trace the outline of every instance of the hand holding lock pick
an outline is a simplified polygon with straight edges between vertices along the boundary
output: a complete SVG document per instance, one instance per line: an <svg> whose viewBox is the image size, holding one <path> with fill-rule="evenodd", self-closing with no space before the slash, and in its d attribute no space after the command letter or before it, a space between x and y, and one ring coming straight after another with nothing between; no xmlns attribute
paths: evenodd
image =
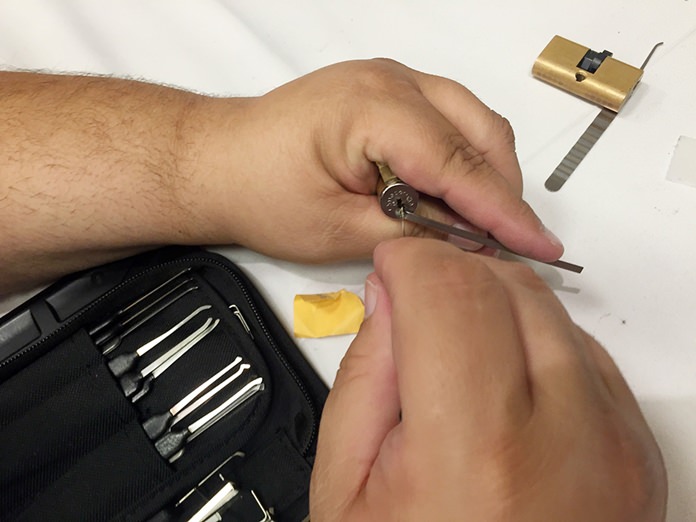
<svg viewBox="0 0 696 522"><path fill-rule="evenodd" d="M442 241L406 239L382 243L375 252L375 271L366 282L366 309L370 314L343 361L325 408L312 484L312 521L374 521L653 522L664 519L666 488L661 456L633 395L608 354L591 337L574 325L550 289L528 267L459 251Z"/></svg>
<svg viewBox="0 0 696 522"><path fill-rule="evenodd" d="M405 182L426 196L418 211L440 222L471 226L494 237L515 252L544 261L558 260L563 247L521 198L521 177L510 126L459 84L384 60L338 64L302 77L259 98L212 98L160 86L115 79L0 73L0 167L0 293L156 245L172 243L237 243L279 258L313 262L368 256L379 242L402 235L402 223L385 217L375 196L378 163L386 164ZM404 240L382 244L375 253L376 274L368 281L368 308L373 312L347 354L325 410L312 489L312 520L574 520L651 522L663 519L666 488L661 456L632 396L607 354L570 321L544 284L516 265L460 252L443 242ZM406 223L406 234L431 235L427 230Z"/></svg>

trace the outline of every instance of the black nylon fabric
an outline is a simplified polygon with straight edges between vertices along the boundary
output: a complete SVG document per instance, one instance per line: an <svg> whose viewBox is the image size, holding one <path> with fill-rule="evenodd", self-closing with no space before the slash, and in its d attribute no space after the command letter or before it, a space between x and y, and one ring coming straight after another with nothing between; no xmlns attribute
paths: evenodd
<svg viewBox="0 0 696 522"><path fill-rule="evenodd" d="M0 521L58 521L62 520L129 521L147 520L162 510L171 510L176 501L231 456L240 452L251 457L236 459L236 474L227 478L242 488L253 489L274 513L276 522L302 521L308 512L308 488L321 410L328 391L248 278L229 260L199 249L164 249L147 254L95 269L97 274L118 273L117 289L87 304L61 324L50 318L43 300L55 290L51 287L25 305L39 322L43 334L39 343L26 347L10 360L0 361L4 380L0 380L0 442L3 452L0 462ZM126 337L114 353L131 352L204 303L213 307L168 341L170 347L210 316L222 319L218 327L156 381L148 395L134 405L126 398L87 331L118 309L185 268L192 268L186 275L199 287L161 313L151 322ZM248 377L263 376L266 388L189 444L180 459L171 464L159 454L139 424L150 415L161 412L239 355L253 367ZM228 307L236 304L250 325L253 339ZM76 275L83 285L95 276L89 271ZM206 405L211 409L231 395L231 391ZM154 353L144 357L143 365L155 358Z"/></svg>
<svg viewBox="0 0 696 522"><path fill-rule="evenodd" d="M292 446L285 432L281 430L277 433L270 443L266 444L256 453L249 455L242 461L243 465L238 474L242 483L263 491L263 500L277 509L283 511L295 502L302 494L306 494L311 473L311 467ZM275 484L272 488L263 488L264 484ZM280 481L275 479L280 475L286 480ZM274 467L268 467L267 462L274 462Z"/></svg>
<svg viewBox="0 0 696 522"><path fill-rule="evenodd" d="M117 433L136 417L134 411L127 405L95 355L96 351L83 330L52 351L47 359L2 384L0 391L2 398L2 424L0 428L0 445L3 449L3 457L0 461L0 510L8 519L34 501L43 490L60 480L76 466L91 467L89 456L97 451L102 456L101 448ZM74 378L69 382L64 378L56 378L66 363L75 363L74 369L66 371ZM25 394L23 390L33 390Z"/></svg>
<svg viewBox="0 0 696 522"><path fill-rule="evenodd" d="M111 436L91 452L86 454L63 475L44 490L40 496L26 508L16 520L20 522L47 521L86 521L105 522L113 519L113 514L119 512L123 506L135 503L141 497L142 492L156 488L158 484L172 477L173 473L155 450L143 440L140 426L135 420Z"/></svg>

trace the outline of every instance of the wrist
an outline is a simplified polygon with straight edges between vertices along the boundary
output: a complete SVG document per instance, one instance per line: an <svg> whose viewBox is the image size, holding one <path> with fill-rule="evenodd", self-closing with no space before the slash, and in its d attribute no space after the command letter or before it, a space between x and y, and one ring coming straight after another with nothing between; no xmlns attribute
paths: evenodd
<svg viewBox="0 0 696 522"><path fill-rule="evenodd" d="M248 113L255 98L220 98L200 96L181 112L177 126L177 134L173 151L172 201L177 218L176 225L171 231L173 243L196 244L227 244L240 242L239 227L235 224L244 218L243 208L245 197L244 187L245 165L249 164Z"/></svg>

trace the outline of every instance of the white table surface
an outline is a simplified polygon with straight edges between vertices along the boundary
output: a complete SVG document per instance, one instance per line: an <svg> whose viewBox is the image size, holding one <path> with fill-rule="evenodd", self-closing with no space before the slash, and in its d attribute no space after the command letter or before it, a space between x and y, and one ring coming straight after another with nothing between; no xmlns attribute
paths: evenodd
<svg viewBox="0 0 696 522"><path fill-rule="evenodd" d="M468 2L411 0L292 1L96 1L6 0L0 3L0 67L111 74L150 80L216 94L257 95L324 65L348 59L388 56L412 67L458 80L513 123L524 176L526 198L566 245L565 259L587 266L582 276L535 264L577 321L609 349L637 395L664 453L670 477L669 522L696 521L696 189L665 179L679 136L696 137L696 0L588 0L581 2L550 0ZM542 183L599 111L597 107L533 79L530 70L535 58L555 33L597 50L611 49L617 59L639 66L655 42L665 41L648 65L643 80L623 110L560 193L548 193ZM348 289L361 294L364 278L371 268L368 262L312 267L276 261L234 246L215 249L241 264L256 281L288 329L292 329L292 301L295 294ZM351 336L298 341L299 345L329 385ZM0 303L5 311L20 298Z"/></svg>

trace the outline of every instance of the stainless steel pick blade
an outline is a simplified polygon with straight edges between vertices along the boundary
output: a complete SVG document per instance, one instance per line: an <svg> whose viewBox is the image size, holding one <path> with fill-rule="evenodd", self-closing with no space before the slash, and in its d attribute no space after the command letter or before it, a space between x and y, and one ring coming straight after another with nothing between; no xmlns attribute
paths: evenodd
<svg viewBox="0 0 696 522"><path fill-rule="evenodd" d="M530 259L515 252L509 249L499 242L491 238L477 234L452 226L441 223L414 213L406 212L402 212L403 219L416 224L442 232L460 237L472 241L525 258ZM584 267L560 260L552 262L541 262L552 266L577 273L581 273Z"/></svg>

